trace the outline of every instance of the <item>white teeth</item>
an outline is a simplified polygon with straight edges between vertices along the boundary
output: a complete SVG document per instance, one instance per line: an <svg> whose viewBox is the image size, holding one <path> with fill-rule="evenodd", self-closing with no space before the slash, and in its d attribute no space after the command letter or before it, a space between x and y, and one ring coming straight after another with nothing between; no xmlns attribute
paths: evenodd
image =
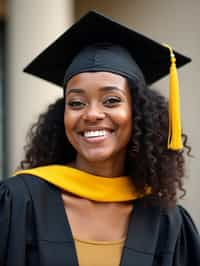
<svg viewBox="0 0 200 266"><path fill-rule="evenodd" d="M106 134L106 130L97 130L95 131L88 131L84 132L84 137L90 138L94 137L105 136Z"/></svg>

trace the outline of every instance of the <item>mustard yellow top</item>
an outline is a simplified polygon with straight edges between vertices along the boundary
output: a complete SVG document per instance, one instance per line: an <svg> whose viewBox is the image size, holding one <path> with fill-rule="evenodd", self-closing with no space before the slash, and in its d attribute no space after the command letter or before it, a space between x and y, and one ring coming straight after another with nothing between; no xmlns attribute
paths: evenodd
<svg viewBox="0 0 200 266"><path fill-rule="evenodd" d="M87 241L78 239L74 237L75 246L78 260L79 266L119 266L120 264L121 257L125 239L124 239L117 241Z"/></svg>

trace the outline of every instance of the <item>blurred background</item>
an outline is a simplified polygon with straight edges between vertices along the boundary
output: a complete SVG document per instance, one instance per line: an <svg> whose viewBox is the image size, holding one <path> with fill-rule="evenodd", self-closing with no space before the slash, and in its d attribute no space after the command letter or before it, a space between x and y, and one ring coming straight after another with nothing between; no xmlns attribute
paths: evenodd
<svg viewBox="0 0 200 266"><path fill-rule="evenodd" d="M22 0L0 0L0 180L8 177L15 170L23 156L23 149L27 131L31 125L37 118L39 113L45 110L49 103L62 96L62 89L44 81L23 73L22 69L36 56L82 15L89 10L93 9L111 17L148 36L160 42L167 43L180 52L192 58L193 62L179 70L183 127L189 138L189 142L192 148L193 159L187 159L186 179L185 186L187 190L187 195L180 203L189 210L200 231L200 191L200 125L199 121L200 109L199 101L200 97L199 83L200 55L199 51L200 43L200 0L194 0L125 0L121 1L109 0L36 0L32 1ZM155 89L161 91L164 95L168 96L168 79L167 77L153 85Z"/></svg>

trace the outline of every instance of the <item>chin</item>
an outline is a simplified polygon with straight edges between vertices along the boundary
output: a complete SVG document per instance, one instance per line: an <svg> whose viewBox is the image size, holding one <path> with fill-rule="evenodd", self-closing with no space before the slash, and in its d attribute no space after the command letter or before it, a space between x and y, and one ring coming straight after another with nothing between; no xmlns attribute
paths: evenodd
<svg viewBox="0 0 200 266"><path fill-rule="evenodd" d="M106 161L110 159L111 158L110 156L102 155L88 155L83 157L89 162L95 163L100 162Z"/></svg>
<svg viewBox="0 0 200 266"><path fill-rule="evenodd" d="M101 152L94 151L92 152L82 153L82 157L89 162L95 163L100 162L111 160L113 161L114 158L119 156L120 155L111 151L107 151L107 153L105 150Z"/></svg>

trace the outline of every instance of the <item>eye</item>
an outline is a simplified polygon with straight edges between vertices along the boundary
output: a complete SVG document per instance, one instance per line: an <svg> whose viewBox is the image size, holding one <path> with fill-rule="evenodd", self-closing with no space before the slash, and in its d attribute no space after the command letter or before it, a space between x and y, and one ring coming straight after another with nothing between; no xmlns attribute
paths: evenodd
<svg viewBox="0 0 200 266"><path fill-rule="evenodd" d="M68 105L73 109L79 109L85 106L86 104L83 102L79 100L72 100L68 102L67 101L67 105Z"/></svg>
<svg viewBox="0 0 200 266"><path fill-rule="evenodd" d="M121 101L121 98L117 97L109 97L105 99L103 103L107 106L110 107L118 105Z"/></svg>

